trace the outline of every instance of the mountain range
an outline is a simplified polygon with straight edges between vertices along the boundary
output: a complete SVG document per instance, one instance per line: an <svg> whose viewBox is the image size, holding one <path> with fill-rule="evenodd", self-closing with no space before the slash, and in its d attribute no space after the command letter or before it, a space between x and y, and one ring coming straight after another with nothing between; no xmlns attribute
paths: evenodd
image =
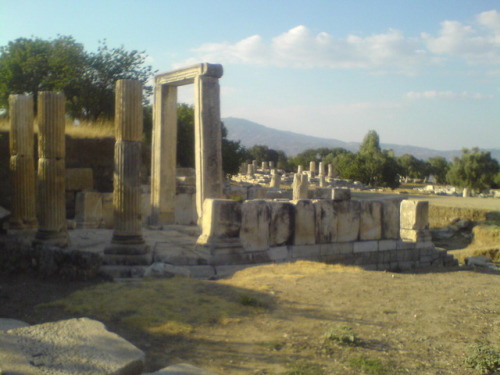
<svg viewBox="0 0 500 375"><path fill-rule="evenodd" d="M331 148L340 147L355 152L359 149L360 142L346 142L331 138L322 138L286 131L274 129L245 119L230 117L222 118L223 122L228 131L228 140L240 141L243 146L249 148L255 145L265 145L272 149L284 151L289 156L294 156L308 149L312 149L324 147ZM451 150L445 151L408 145L387 144L381 143L381 149L392 149L396 156L406 154L410 154L419 159L426 160L430 157L441 156L449 160L461 155L461 150ZM494 159L500 160L500 149L496 148L494 149L481 149L484 151L489 151Z"/></svg>

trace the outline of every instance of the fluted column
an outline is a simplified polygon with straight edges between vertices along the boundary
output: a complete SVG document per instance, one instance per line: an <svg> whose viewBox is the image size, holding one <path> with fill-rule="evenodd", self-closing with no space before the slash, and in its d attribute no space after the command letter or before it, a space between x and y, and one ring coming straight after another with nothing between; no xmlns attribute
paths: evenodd
<svg viewBox="0 0 500 375"><path fill-rule="evenodd" d="M34 149L33 112L33 97L25 95L9 95L9 107L10 129L9 137L10 151L10 175L12 191L12 213L9 226L13 229L35 229L37 224L35 204L35 174L33 150Z"/></svg>
<svg viewBox="0 0 500 375"><path fill-rule="evenodd" d="M35 237L35 241L63 247L69 245L69 238L67 233L66 220L65 197L65 100L63 92L38 92L38 151L39 155L38 164L37 198L38 214L38 230Z"/></svg>
<svg viewBox="0 0 500 375"><path fill-rule="evenodd" d="M115 113L115 158L113 203L114 211L114 228L112 240L112 244L104 250L106 264L147 264L151 262L150 248L145 244L142 234L141 199L141 193L140 176L143 123L142 96L142 82L134 80L118 80L116 84Z"/></svg>

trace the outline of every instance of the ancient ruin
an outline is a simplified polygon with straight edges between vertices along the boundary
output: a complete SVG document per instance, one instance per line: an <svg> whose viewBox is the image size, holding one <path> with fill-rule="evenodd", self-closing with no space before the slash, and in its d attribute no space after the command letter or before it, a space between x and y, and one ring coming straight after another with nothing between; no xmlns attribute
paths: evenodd
<svg viewBox="0 0 500 375"><path fill-rule="evenodd" d="M196 181L196 207L199 218L202 213L203 201L207 198L217 198L222 197L223 176L222 171L220 108L220 91L218 79L223 75L222 65L205 63L167 73L158 74L155 78L152 153L151 178L151 202L152 210L150 220L151 225L156 226L174 222L175 213L177 118L177 87L183 85L194 84L195 90L195 157Z"/></svg>
<svg viewBox="0 0 500 375"><path fill-rule="evenodd" d="M204 278L222 277L239 268L254 264L291 261L302 259L358 265L372 270L404 270L438 264L455 264L454 259L433 247L428 230L428 203L392 197L384 199L353 199L349 188L360 187L354 182L335 179L333 166L311 161L307 171L300 165L297 172L287 174L270 162L244 164L231 184L223 184L222 172L219 79L222 75L222 65L200 64L188 68L157 75L155 79L154 118L150 187L141 183L142 107L142 84L133 80L119 80L116 84L114 171L114 193L95 192L91 168L65 169L64 96L59 93L39 92L38 193L36 200L39 210L35 245L48 245L46 259L54 257L78 264L77 271L102 272L121 277L171 273ZM32 101L25 96L11 96L11 177L15 188L11 229L34 227L34 172L29 167L33 162L33 123ZM176 168L176 128L177 86L195 84L195 141L196 167L194 172ZM70 221L72 230L67 231L64 195L74 200L74 221ZM58 253L56 249L69 246L73 253ZM61 267L52 261L51 268Z"/></svg>

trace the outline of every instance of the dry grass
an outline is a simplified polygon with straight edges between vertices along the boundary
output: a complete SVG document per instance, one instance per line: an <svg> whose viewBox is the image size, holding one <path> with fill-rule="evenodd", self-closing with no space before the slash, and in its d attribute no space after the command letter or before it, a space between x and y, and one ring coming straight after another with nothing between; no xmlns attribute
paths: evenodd
<svg viewBox="0 0 500 375"><path fill-rule="evenodd" d="M82 121L76 126L71 119L67 119L66 124L66 134L74 138L93 138L114 137L114 124L112 120L99 120L94 122L88 121ZM10 124L8 118L0 118L0 131L10 131ZM38 132L38 127L35 119L34 127L36 132Z"/></svg>

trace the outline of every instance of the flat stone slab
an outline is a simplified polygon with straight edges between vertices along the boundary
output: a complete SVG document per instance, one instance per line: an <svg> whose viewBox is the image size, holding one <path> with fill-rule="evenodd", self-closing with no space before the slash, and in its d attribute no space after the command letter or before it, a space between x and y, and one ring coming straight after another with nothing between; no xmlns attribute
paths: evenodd
<svg viewBox="0 0 500 375"><path fill-rule="evenodd" d="M0 358L1 368L4 374L42 375L71 375L75 374L82 375L108 374L113 375L138 375L142 373L144 358L144 353L133 345L114 333L107 331L104 325L97 321L86 318L78 318L51 323L47 323L9 330L0 333Z"/></svg>
<svg viewBox="0 0 500 375"><path fill-rule="evenodd" d="M218 375L218 374L204 370L189 364L176 364L157 371L153 373L145 374L143 375Z"/></svg>
<svg viewBox="0 0 500 375"><path fill-rule="evenodd" d="M20 328L30 326L30 324L26 322L20 320L14 319L4 318L0 318L0 331L6 331L12 329Z"/></svg>

